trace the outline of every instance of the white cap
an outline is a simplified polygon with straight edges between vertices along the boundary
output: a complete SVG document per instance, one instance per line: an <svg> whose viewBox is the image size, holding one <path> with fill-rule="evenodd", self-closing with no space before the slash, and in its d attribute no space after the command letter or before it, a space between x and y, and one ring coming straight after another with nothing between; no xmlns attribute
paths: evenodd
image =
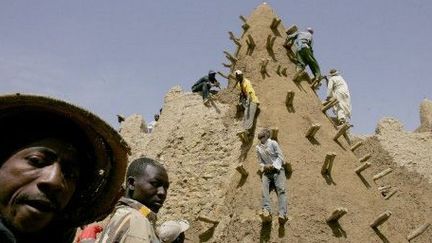
<svg viewBox="0 0 432 243"><path fill-rule="evenodd" d="M238 70L236 70L235 73L236 77L238 75L242 75L243 74L242 71Z"/></svg>
<svg viewBox="0 0 432 243"><path fill-rule="evenodd" d="M165 222L159 227L158 231L158 235L160 239L163 243L167 243L172 242L182 233L189 229L190 225L188 221L186 220L176 220L174 221L169 221Z"/></svg>

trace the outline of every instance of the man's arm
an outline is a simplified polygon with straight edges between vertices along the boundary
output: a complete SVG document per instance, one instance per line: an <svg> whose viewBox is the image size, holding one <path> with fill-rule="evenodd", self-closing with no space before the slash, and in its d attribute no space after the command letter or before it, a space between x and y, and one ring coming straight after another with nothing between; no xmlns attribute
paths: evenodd
<svg viewBox="0 0 432 243"><path fill-rule="evenodd" d="M273 151L275 151L275 152L280 160L283 165L285 162L284 156L282 151L279 145L276 141L272 140L272 143Z"/></svg>
<svg viewBox="0 0 432 243"><path fill-rule="evenodd" d="M332 77L328 79L327 97L327 100L330 100L332 97L334 82L333 78Z"/></svg>
<svg viewBox="0 0 432 243"><path fill-rule="evenodd" d="M211 84L214 86L220 89L221 89L220 84L221 83L217 80L216 80Z"/></svg>
<svg viewBox="0 0 432 243"><path fill-rule="evenodd" d="M260 167L259 171L262 173L263 171L264 173L265 163L261 156L260 152L258 148L256 148L256 153L258 162L260 166Z"/></svg>

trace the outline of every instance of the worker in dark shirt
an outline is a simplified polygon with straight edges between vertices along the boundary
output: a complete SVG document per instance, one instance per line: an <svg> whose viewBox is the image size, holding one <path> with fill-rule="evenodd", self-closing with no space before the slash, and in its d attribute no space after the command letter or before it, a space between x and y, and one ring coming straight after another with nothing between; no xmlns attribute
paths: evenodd
<svg viewBox="0 0 432 243"><path fill-rule="evenodd" d="M210 70L208 74L199 79L192 87L192 92L201 92L202 94L204 104L207 104L209 100L209 95L211 87L216 86L214 87L218 87L220 90L220 84L216 79L216 72Z"/></svg>

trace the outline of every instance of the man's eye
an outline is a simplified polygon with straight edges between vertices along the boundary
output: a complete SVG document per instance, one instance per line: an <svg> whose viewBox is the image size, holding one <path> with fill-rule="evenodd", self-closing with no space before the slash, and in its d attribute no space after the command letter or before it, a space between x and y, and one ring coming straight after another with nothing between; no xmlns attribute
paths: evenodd
<svg viewBox="0 0 432 243"><path fill-rule="evenodd" d="M40 156L35 155L31 155L26 158L30 163L34 165L39 166L43 165L45 162L44 158L43 158Z"/></svg>

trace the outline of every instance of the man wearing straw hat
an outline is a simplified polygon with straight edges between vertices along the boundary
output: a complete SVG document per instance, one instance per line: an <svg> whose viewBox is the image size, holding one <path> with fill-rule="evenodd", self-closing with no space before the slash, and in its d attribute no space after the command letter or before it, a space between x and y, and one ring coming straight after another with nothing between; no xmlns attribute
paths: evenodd
<svg viewBox="0 0 432 243"><path fill-rule="evenodd" d="M0 127L1 131L0 146L0 243L17 242L72 242L77 227L103 218L110 213L119 197L127 163L128 148L118 133L98 117L87 111L65 102L47 97L19 94L15 95L0 96Z"/></svg>
<svg viewBox="0 0 432 243"><path fill-rule="evenodd" d="M329 77L327 83L328 88L327 92L327 96L326 101L331 100L329 99L334 98L339 102L332 107L337 117L339 125L346 123L351 116L351 106L350 95L347 84L343 78L340 74L336 69L331 69L329 73Z"/></svg>

